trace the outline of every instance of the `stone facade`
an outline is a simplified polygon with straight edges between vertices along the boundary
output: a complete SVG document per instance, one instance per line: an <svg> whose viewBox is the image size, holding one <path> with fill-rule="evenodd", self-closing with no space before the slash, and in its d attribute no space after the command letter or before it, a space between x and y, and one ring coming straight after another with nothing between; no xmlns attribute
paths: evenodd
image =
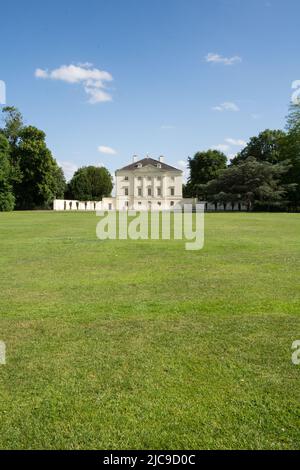
<svg viewBox="0 0 300 470"><path fill-rule="evenodd" d="M183 179L182 171L165 164L161 156L159 160L155 160L151 158L147 158L137 161L123 168L116 171L116 210L122 210L131 209L135 210L148 209L166 210L183 203L182 191Z"/></svg>
<svg viewBox="0 0 300 470"><path fill-rule="evenodd" d="M106 210L169 210L175 207L191 204L196 201L189 199L183 199L182 193L183 181L183 172L165 163L162 156L157 160L147 157L139 161L135 156L131 164L116 171L116 197L106 198L99 202L90 201L86 202L63 200L54 200L54 210L84 210L89 211Z"/></svg>

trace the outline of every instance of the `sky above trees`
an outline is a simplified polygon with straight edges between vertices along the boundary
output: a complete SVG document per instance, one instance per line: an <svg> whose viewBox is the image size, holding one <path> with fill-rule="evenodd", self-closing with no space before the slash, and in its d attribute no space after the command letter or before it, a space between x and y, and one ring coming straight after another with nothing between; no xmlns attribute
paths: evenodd
<svg viewBox="0 0 300 470"><path fill-rule="evenodd" d="M299 53L298 54L300 5L297 0L250 0L163 0L122 0L75 2L65 0L48 2L32 0L25 2L18 1L1 4L0 57L0 79L5 81L7 89L7 104L17 106L29 121L46 132L48 145L69 178L78 167L85 165L104 165L112 171L128 162L134 153L142 157L147 153L154 157L164 153L169 163L183 168L188 157L200 150L215 148L225 152L229 158L236 154L250 138L266 128L283 128L292 92L292 83L300 78Z"/></svg>

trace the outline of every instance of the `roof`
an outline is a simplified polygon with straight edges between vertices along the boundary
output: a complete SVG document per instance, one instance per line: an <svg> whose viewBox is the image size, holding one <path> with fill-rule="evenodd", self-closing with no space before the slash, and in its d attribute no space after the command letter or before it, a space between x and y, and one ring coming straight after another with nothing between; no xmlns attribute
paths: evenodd
<svg viewBox="0 0 300 470"><path fill-rule="evenodd" d="M148 165L151 165L157 167L158 164L160 164L162 170L173 171L181 172L182 171L178 169L162 162L149 157L142 159L124 167L116 171L121 171L134 170L138 169L138 165L142 165L142 167L144 167Z"/></svg>

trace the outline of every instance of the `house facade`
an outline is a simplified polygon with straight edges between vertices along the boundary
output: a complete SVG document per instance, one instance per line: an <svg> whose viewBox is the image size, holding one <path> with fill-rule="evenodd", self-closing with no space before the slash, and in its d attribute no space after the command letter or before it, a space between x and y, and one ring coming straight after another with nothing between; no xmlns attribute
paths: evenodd
<svg viewBox="0 0 300 470"><path fill-rule="evenodd" d="M182 194L183 182L183 172L180 170L165 163L164 158L160 157L158 160L148 157L139 160L134 156L132 163L120 169L115 172L115 197L110 197L104 198L100 201L55 200L53 204L53 209L59 211L109 211L114 210L121 211L134 210L138 211L151 210L169 210L182 207L186 204L197 204L197 199L184 199ZM203 202L206 211L246 211L247 207L243 204L238 203L225 205L220 203L213 203Z"/></svg>
<svg viewBox="0 0 300 470"><path fill-rule="evenodd" d="M120 169L115 172L116 181L115 190L115 197L105 198L98 202L86 202L63 200L54 200L54 210L129 210L171 210L176 207L193 202L193 199L183 199L182 191L183 183L183 172L180 170L165 163L163 156L157 160L147 157L140 160L134 155L132 163Z"/></svg>
<svg viewBox="0 0 300 470"><path fill-rule="evenodd" d="M135 210L164 210L171 209L179 204L183 202L182 190L183 182L183 175L182 171L165 163L163 156L157 160L148 157L141 160L134 157L132 163L116 171L116 187L115 208L118 210L126 210L130 209Z"/></svg>

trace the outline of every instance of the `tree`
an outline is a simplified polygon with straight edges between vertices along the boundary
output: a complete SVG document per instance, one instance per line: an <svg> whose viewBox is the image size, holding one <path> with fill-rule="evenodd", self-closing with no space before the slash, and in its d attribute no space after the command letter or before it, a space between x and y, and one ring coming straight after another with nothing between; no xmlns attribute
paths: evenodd
<svg viewBox="0 0 300 470"><path fill-rule="evenodd" d="M225 154L219 151L215 150L209 150L204 152L197 152L193 158L188 158L188 164L190 171L190 176L185 190L185 194L198 197L204 195L201 192L201 185L205 185L210 181L216 178L221 170L225 169L227 165L227 158Z"/></svg>
<svg viewBox="0 0 300 470"><path fill-rule="evenodd" d="M52 156L50 151L47 147L45 141L45 133L32 126L24 127L21 113L14 107L3 107L4 119L4 126L1 131L8 139L10 148L9 155L13 176L12 180L17 209L49 208L54 198L64 196L65 186L65 181L63 173Z"/></svg>
<svg viewBox="0 0 300 470"><path fill-rule="evenodd" d="M12 177L13 173L11 167L9 157L9 143L6 137L0 132L0 211L9 211L13 210L14 206L15 200L12 189Z"/></svg>
<svg viewBox="0 0 300 470"><path fill-rule="evenodd" d="M280 182L283 174L290 168L284 164L275 164L258 162L254 157L249 157L245 162L231 166L220 173L218 178L208 183L202 190L208 195L208 200L213 202L228 203L242 203L248 206L248 210L252 210L255 206L274 207L282 204L288 188L281 185Z"/></svg>
<svg viewBox="0 0 300 470"><path fill-rule="evenodd" d="M45 143L45 133L42 131L32 126L27 126L22 129L17 147L18 160L20 169L22 175L22 179L16 186L16 191L17 209L48 208L51 206L53 199L63 197L65 186L65 182L63 174Z"/></svg>
<svg viewBox="0 0 300 470"><path fill-rule="evenodd" d="M279 163L282 159L282 153L284 140L286 136L285 132L278 130L271 130L267 129L259 134L257 137L252 137L249 142L243 150L230 162L234 165L244 162L250 157L254 157L257 161L262 162L267 162L273 164Z"/></svg>
<svg viewBox="0 0 300 470"><path fill-rule="evenodd" d="M12 146L16 146L20 136L21 131L23 127L23 118L21 112L15 107L11 107L7 106L2 109L4 116L4 121L5 125L3 129L3 132Z"/></svg>
<svg viewBox="0 0 300 470"><path fill-rule="evenodd" d="M2 109L3 115L4 126L1 132L5 135L8 140L10 148L9 153L9 157L13 172L13 187L14 193L16 188L16 184L21 181L22 177L20 169L18 151L17 145L19 141L21 132L23 128L23 119L21 114L17 108L7 106Z"/></svg>
<svg viewBox="0 0 300 470"><path fill-rule="evenodd" d="M296 104L292 104L290 105L289 114L287 118L287 123L286 127L288 132L291 133L300 133L300 103Z"/></svg>
<svg viewBox="0 0 300 470"><path fill-rule="evenodd" d="M287 119L287 135L285 139L282 153L283 159L288 160L290 167L289 171L284 176L283 180L285 184L295 184L289 191L288 196L290 203L290 207L294 209L299 209L300 205L300 104L292 104Z"/></svg>
<svg viewBox="0 0 300 470"><path fill-rule="evenodd" d="M57 165L56 160L53 169L52 176L52 180L51 187L53 188L54 198L59 199L64 197L65 192L67 188L67 186L64 174L63 169Z"/></svg>
<svg viewBox="0 0 300 470"><path fill-rule="evenodd" d="M112 180L112 176L106 168L102 167L89 166L87 167L83 167L77 170L74 175L68 186L68 197L82 201L96 201L100 200L104 197L110 196L113 187Z"/></svg>

